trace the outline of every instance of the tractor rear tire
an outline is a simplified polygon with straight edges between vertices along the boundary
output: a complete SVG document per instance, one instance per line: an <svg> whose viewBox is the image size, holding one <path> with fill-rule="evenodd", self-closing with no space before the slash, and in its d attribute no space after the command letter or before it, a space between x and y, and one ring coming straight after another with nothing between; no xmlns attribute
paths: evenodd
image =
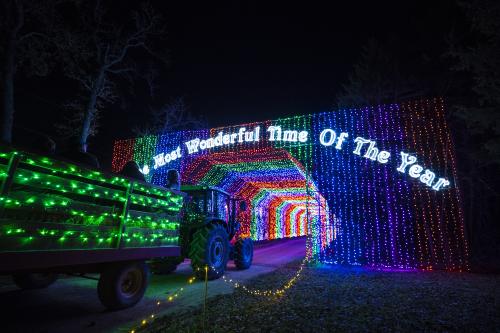
<svg viewBox="0 0 500 333"><path fill-rule="evenodd" d="M147 287L149 280L149 268L146 263L142 262L128 262L111 264L108 268L101 273L97 289L99 299L104 306L110 310L117 310L131 307L141 300Z"/></svg>
<svg viewBox="0 0 500 333"><path fill-rule="evenodd" d="M206 266L208 270L207 275L209 280L217 279L223 275L226 268L229 257L229 244L228 235L224 227L218 224L207 224L196 231L193 236L189 249L189 256L191 260L191 264L194 272L199 279L205 279L206 271L205 273Z"/></svg>
<svg viewBox="0 0 500 333"><path fill-rule="evenodd" d="M251 238L239 238L234 245L234 261L236 268L242 270L247 269L251 266L253 258L253 242Z"/></svg>
<svg viewBox="0 0 500 333"><path fill-rule="evenodd" d="M54 283L57 279L59 275L52 273L26 273L24 274L16 274L12 276L14 283L20 288L25 290L34 289L42 289L47 287Z"/></svg>
<svg viewBox="0 0 500 333"><path fill-rule="evenodd" d="M165 274L169 274L175 271L176 270L178 265L184 261L184 258L181 256L177 257L167 257L155 259L151 261L150 265L151 271L155 274L163 275Z"/></svg>

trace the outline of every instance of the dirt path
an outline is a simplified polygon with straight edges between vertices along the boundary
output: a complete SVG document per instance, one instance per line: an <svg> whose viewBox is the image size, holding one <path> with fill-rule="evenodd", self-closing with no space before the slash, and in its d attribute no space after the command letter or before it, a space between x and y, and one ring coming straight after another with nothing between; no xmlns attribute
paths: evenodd
<svg viewBox="0 0 500 333"><path fill-rule="evenodd" d="M179 288L187 285L187 280L193 275L188 262L182 263L174 274L162 276L152 276L150 285L143 300L134 307L129 309L113 312L106 311L98 300L96 292L97 281L72 277L59 280L52 286L44 290L28 291L19 290L2 277L0 284L0 308L3 317L2 332L72 332L129 332L131 328L139 325L141 320L153 314L157 315L201 304L204 286L201 282L188 286L175 302L165 304L168 297ZM304 257L305 251L305 238L283 241L255 248L254 263L250 269L245 271L237 271L231 261L226 275L230 278L237 281L244 281L259 275L273 271L279 266ZM216 295L232 292L232 287L221 280L209 281L208 291L209 297ZM158 301L164 302L161 307L156 306Z"/></svg>

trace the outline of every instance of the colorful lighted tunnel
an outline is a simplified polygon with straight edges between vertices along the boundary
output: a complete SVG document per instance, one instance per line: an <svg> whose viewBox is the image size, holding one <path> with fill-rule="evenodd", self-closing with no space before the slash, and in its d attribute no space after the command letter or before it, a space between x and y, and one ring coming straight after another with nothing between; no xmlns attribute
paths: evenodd
<svg viewBox="0 0 500 333"><path fill-rule="evenodd" d="M243 235L251 237L255 240L286 238L307 235L311 230L319 228L330 231L324 233L322 240L323 245L331 241L334 236L334 231L330 224L330 214L326 201L318 190L314 183L307 177L307 172L301 164L284 149L269 148L258 152L253 150L233 152L215 153L198 156L182 167L181 171L182 177L187 182L193 184L203 184L218 187L247 202L249 209L240 216ZM311 228L312 223L315 227Z"/></svg>
<svg viewBox="0 0 500 333"><path fill-rule="evenodd" d="M434 99L294 116L280 119L209 129L176 131L115 142L112 171L118 172L130 160L136 161L149 182L165 187L168 169L179 170L183 184L204 184L218 187L246 201L250 209L241 216L242 232L256 240L285 238L308 235L316 258L323 263L341 263L382 267L462 270L468 268L468 248L465 236L459 188L455 178L457 173L452 140L447 126L443 99ZM402 168L401 162L410 155L415 165ZM448 186L440 191L435 188L440 179L447 179Z"/></svg>

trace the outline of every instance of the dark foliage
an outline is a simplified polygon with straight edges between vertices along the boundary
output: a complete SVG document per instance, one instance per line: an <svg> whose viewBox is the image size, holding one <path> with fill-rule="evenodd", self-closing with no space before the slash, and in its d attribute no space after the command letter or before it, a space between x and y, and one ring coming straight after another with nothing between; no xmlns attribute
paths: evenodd
<svg viewBox="0 0 500 333"><path fill-rule="evenodd" d="M48 1L44 2L28 0L7 0L0 3L0 81L2 104L2 109L0 133L0 140L7 143L11 143L14 123L16 74L20 71L29 76L46 76L51 68L55 63L55 43L54 36L61 32L56 23L58 18L56 8L63 1Z"/></svg>
<svg viewBox="0 0 500 333"><path fill-rule="evenodd" d="M459 177L458 181L462 190L467 234L471 248L473 270L500 270L500 264L500 204L500 127L500 34L500 3L486 0L458 3L462 16L458 15L456 20L464 20L463 26L469 27L463 31L457 31L453 26L449 26L450 34L443 33L435 38L441 38L441 50L434 48L430 53L425 47L413 53L400 51L409 41L401 41L396 44L388 41L380 42L371 40L362 50L360 59L354 66L348 81L343 87L343 92L337 96L337 102L340 107L375 105L383 103L395 103L420 96L443 96L448 104L449 118L457 152Z"/></svg>
<svg viewBox="0 0 500 333"><path fill-rule="evenodd" d="M460 38L454 37L448 55L455 61L452 69L465 78L462 85L457 86L455 92L457 97L452 105L453 117L452 122L459 161L459 171L464 199L464 205L467 229L473 256L472 258L473 270L500 270L500 190L500 119L500 38L500 3L496 1L479 0L468 2L461 2L460 6L466 14L471 29Z"/></svg>

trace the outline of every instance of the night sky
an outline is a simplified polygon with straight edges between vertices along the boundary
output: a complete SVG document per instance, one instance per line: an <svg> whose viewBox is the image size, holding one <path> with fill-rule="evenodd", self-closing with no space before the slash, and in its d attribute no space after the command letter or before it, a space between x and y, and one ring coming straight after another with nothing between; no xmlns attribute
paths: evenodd
<svg viewBox="0 0 500 333"><path fill-rule="evenodd" d="M431 37L425 48L439 47L432 39L439 39L439 43L443 43L443 29L447 22L440 22L440 16L447 11L446 2L441 2L441 7L427 6L425 1L410 5L406 1L384 2L351 1L341 6L285 4L281 5L255 5L248 1L246 5L216 5L212 2L203 6L195 6L191 1L181 7L166 5L163 10L167 19L172 59L171 70L165 78L163 91L168 94L185 96L193 111L207 116L212 126L270 119L285 116L330 110L334 106L335 96L346 79L364 44L371 38L382 40L392 39L397 41L404 39L401 52L411 51L425 37Z"/></svg>
<svg viewBox="0 0 500 333"><path fill-rule="evenodd" d="M371 38L383 41L390 40L401 46L398 51L402 59L412 62L416 54L438 55L443 52L445 35L454 26L457 9L453 1L414 1L389 1L379 2L351 1L340 4L327 4L279 2L243 2L153 1L152 5L163 14L168 34L163 44L170 54L170 65L162 70L158 82L157 95L154 102L140 89L120 102L110 107L103 116L101 133L90 141L90 148L105 161L110 161L112 143L115 139L132 137L131 128L145 117L150 104L160 105L174 97L183 96L191 112L205 117L211 127L235 124L335 109L335 96L339 93L360 53L363 46ZM49 133L53 132L52 123L63 114L58 108L61 97L73 93L68 89L54 89L44 83L46 79L29 78L25 88L17 91L18 113L17 124ZM39 108L51 109L49 116Z"/></svg>

